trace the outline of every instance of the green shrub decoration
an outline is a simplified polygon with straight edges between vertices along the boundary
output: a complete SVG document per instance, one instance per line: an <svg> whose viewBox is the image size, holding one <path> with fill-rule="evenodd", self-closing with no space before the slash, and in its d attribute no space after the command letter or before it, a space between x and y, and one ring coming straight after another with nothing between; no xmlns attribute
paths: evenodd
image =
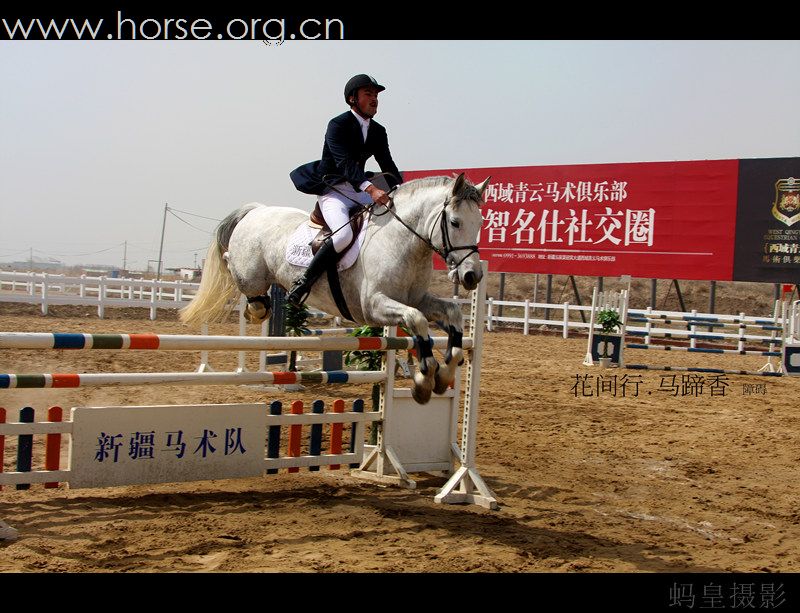
<svg viewBox="0 0 800 613"><path fill-rule="evenodd" d="M622 323L619 314L616 310L610 309L603 309L598 313L597 322L601 327L601 334L612 334L622 327ZM608 343L604 343L603 348L603 358L608 358Z"/></svg>
<svg viewBox="0 0 800 613"><path fill-rule="evenodd" d="M300 337L310 332L306 325L309 317L309 311L307 306L303 304L298 307L287 302L284 307L285 311L285 328L288 336ZM296 372L296 361L297 355L296 351L290 351L288 371L292 372Z"/></svg>

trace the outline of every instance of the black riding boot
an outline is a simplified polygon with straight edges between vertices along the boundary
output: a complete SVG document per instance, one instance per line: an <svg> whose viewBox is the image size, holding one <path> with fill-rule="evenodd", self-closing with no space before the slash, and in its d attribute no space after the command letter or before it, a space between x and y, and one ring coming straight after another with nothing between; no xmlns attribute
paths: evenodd
<svg viewBox="0 0 800 613"><path fill-rule="evenodd" d="M300 306L307 298L313 285L326 269L328 264L328 258L337 256L332 240L328 238L324 242L311 261L305 273L295 281L286 299L290 303L295 306Z"/></svg>

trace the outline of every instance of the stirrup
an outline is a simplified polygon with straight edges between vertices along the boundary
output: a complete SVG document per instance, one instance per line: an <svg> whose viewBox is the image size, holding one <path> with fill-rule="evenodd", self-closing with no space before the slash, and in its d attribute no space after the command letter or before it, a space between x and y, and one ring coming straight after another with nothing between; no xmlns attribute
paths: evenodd
<svg viewBox="0 0 800 613"><path fill-rule="evenodd" d="M303 275L296 280L286 298L287 302L296 307L300 307L305 302L309 295L312 287L308 283L305 275Z"/></svg>

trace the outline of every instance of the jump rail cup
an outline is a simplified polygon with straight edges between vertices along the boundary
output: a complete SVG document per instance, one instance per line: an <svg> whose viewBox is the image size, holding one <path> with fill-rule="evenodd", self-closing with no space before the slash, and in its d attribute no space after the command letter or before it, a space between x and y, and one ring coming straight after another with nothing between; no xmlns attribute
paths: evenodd
<svg viewBox="0 0 800 613"><path fill-rule="evenodd" d="M475 469L475 448L486 273L483 282L473 294L470 327L474 339L463 339L468 370L461 449L456 444L461 378L457 376L455 388L432 398L430 405L418 406L407 389L394 389L394 361L396 349L413 349L414 339L406 337L362 338L312 338L204 337L158 335L32 334L0 333L0 348L150 350L286 350L291 349L382 350L387 352L382 371L275 373L221 373L15 374L0 375L0 388L75 387L90 385L189 384L199 385L261 382L288 383L306 381L315 383L382 382L381 412L365 413L360 407L344 414L337 405L333 413L269 415L264 404L142 407L73 407L70 420L61 422L23 423L0 424L0 443L5 435L70 434L71 469L61 471L48 459L47 470L0 474L0 485L67 482L73 487L103 487L141 483L177 482L262 475L275 469L318 466L357 465L354 475L414 488L415 482L408 477L409 472L441 471L453 476L435 498L436 502L477 504L495 510L498 506L495 497ZM250 438L240 447L253 450L245 462L232 466L193 466L191 474L184 468L154 473L150 462L143 462L126 472L97 466L98 432L148 432L152 423L161 434L179 432L184 424L208 421L210 431L227 431L224 439L226 446L232 414ZM274 458L273 448L264 446L265 434L278 426L340 424L333 431L332 442L338 438L345 423L353 424L349 453L318 455L309 456ZM365 459L364 426L368 421L378 424L380 435L378 444ZM432 431L438 436L429 449L424 444ZM446 344L446 338L435 338L435 346L442 350ZM455 461L462 463L456 472Z"/></svg>

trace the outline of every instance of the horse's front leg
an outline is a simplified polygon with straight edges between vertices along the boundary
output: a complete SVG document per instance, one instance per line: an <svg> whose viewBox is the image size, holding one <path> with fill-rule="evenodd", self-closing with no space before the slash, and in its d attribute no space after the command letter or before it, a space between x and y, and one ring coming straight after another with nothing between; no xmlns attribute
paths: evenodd
<svg viewBox="0 0 800 613"><path fill-rule="evenodd" d="M371 295L368 304L368 311L365 316L369 323L388 325L402 325L409 329L415 338L419 356L419 371L414 374L414 385L412 392L413 399L420 404L424 404L429 401L434 385L434 379L440 366L433 355L432 344L429 333L428 321L421 311L390 298L384 294L376 292Z"/></svg>
<svg viewBox="0 0 800 613"><path fill-rule="evenodd" d="M427 320L432 321L440 321L446 326L448 333L448 343L444 366L436 373L433 391L438 394L443 394L454 381L457 366L463 364L464 358L462 345L463 331L463 317L458 304L437 297L427 293L420 303L420 309Z"/></svg>

